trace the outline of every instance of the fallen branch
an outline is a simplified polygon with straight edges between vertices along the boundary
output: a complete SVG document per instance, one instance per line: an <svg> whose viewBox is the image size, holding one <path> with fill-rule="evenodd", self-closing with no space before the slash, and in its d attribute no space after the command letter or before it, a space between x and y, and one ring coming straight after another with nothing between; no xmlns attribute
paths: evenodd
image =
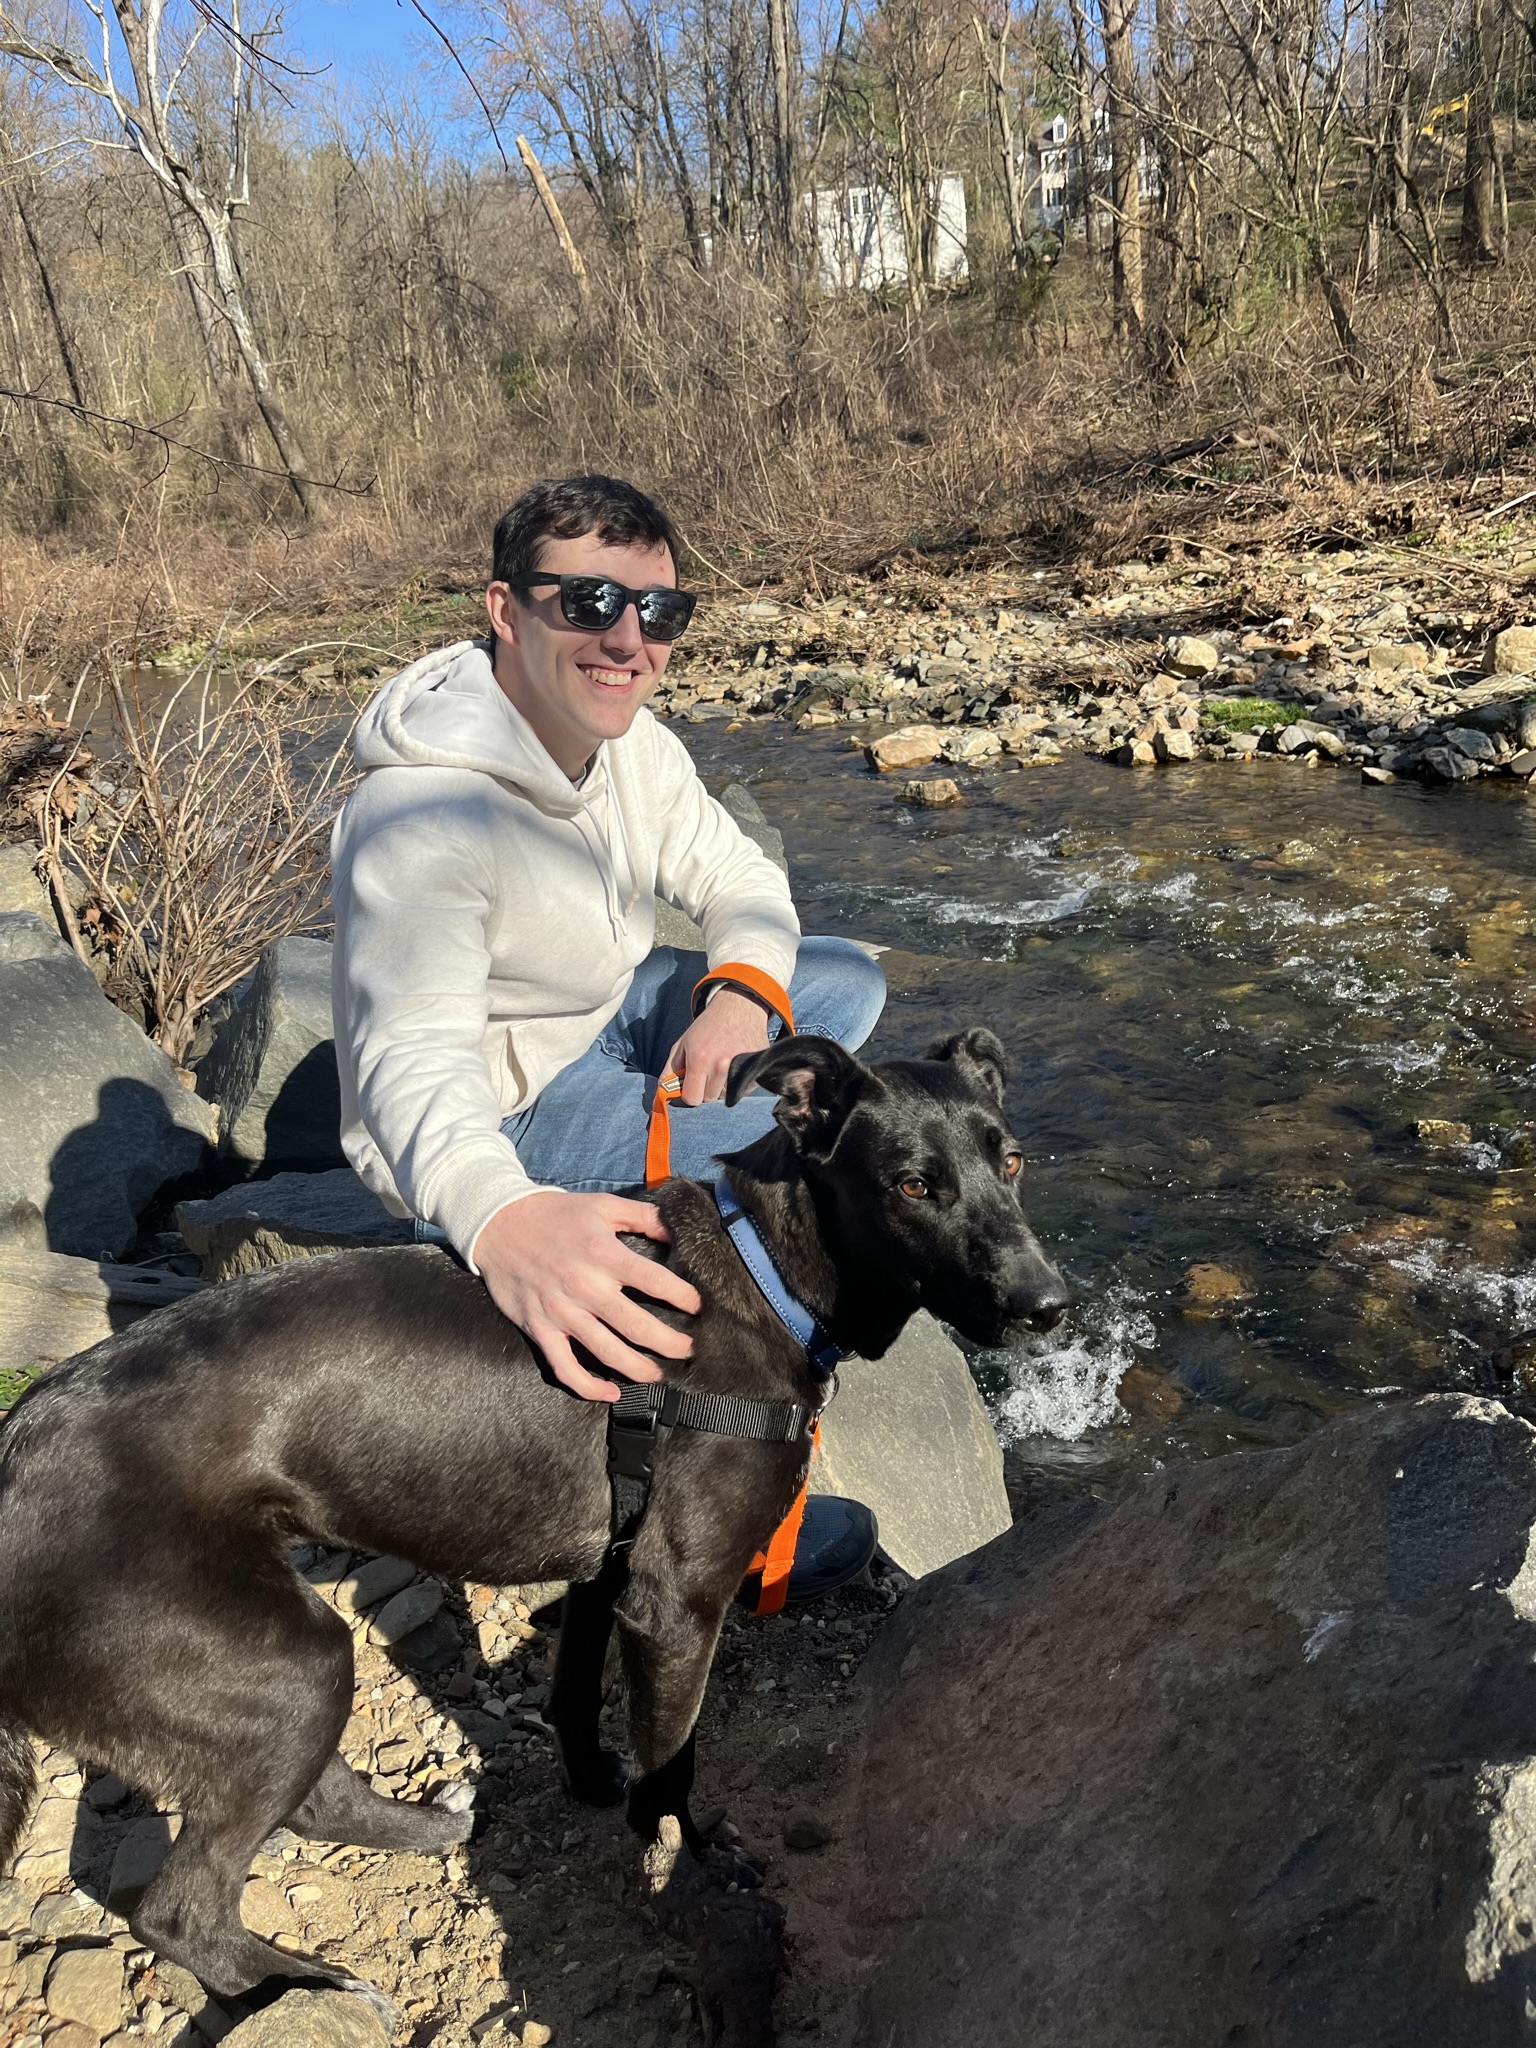
<svg viewBox="0 0 1536 2048"><path fill-rule="evenodd" d="M121 416L104 413L76 402L0 386L0 398L61 410L82 419L122 428L134 435L153 439L168 448L175 448L218 467L276 478L286 483L298 482L308 487L361 498L371 496L377 481L376 475L361 487L303 476L293 477L287 470L217 454L169 434L162 429Z"/></svg>

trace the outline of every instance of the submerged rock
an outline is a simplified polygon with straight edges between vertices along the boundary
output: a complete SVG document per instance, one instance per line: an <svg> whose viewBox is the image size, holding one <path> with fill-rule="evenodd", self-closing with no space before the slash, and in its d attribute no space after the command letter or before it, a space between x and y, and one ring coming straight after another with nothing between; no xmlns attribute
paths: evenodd
<svg viewBox="0 0 1536 2048"><path fill-rule="evenodd" d="M1536 1995L1536 1732L1529 1707L1536 1640L1536 1431L1493 1402L1446 1396L1350 1415L1292 1449L1233 1456L1150 1474L1112 1508L1086 1498L1044 1511L909 1595L865 1666L867 1740L842 1837L861 1842L844 1937L857 1958L860 2048L956 2048L1028 2038L1035 2048L1263 2041L1270 2048L1493 2047L1519 2038Z"/></svg>

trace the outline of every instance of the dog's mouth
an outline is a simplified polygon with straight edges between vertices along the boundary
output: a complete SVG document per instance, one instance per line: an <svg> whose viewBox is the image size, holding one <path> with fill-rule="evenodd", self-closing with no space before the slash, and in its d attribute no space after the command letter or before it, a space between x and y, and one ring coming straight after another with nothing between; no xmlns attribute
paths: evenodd
<svg viewBox="0 0 1536 2048"><path fill-rule="evenodd" d="M1004 1297L980 1304L972 1298L942 1305L935 1301L929 1306L971 1341L987 1349L1002 1349L1053 1330L1071 1304L1072 1296L1065 1279L1052 1267L1044 1275L1010 1289Z"/></svg>

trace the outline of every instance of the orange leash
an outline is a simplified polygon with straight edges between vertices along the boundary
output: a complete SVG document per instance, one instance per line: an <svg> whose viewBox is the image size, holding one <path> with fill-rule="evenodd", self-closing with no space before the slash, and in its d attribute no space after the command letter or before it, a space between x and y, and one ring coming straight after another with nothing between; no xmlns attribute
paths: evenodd
<svg viewBox="0 0 1536 2048"><path fill-rule="evenodd" d="M810 1467L808 1463L806 1476L787 1515L773 1533L766 1551L755 1555L748 1572L761 1572L761 1585L757 1602L752 1611L755 1615L771 1615L782 1611L786 1601L789 1580L808 1493ZM819 1448L820 1425L819 1419L811 1428L812 1464Z"/></svg>
<svg viewBox="0 0 1536 2048"><path fill-rule="evenodd" d="M754 1614L774 1615L783 1609L808 1492L809 1468L788 1514L772 1535L766 1552L756 1554L748 1572L762 1572L762 1582ZM697 1017L703 1005L704 992L719 981L737 983L762 999L790 1033L795 1029L789 993L763 971L744 963L727 963L703 976L692 991L692 1013ZM645 1156L645 1185L652 1188L670 1177L670 1109L681 1093L682 1080L670 1072L660 1078L649 1117ZM819 1447L820 1422L812 1426L812 1462Z"/></svg>
<svg viewBox="0 0 1536 2048"><path fill-rule="evenodd" d="M787 1032L795 1030L789 993L763 971L744 963L726 963L703 976L692 991L692 1010L695 1018L703 1006L704 992L719 981L739 984L761 999L782 1022ZM660 1078L649 1117L645 1155L645 1184L650 1188L670 1177L670 1108L681 1092L682 1080L669 1072Z"/></svg>

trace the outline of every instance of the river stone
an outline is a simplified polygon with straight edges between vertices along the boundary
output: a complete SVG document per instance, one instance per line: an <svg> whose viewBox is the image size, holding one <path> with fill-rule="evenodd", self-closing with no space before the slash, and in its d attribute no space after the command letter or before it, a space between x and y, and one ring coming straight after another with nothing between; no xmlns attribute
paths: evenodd
<svg viewBox="0 0 1536 2048"><path fill-rule="evenodd" d="M1426 671L1428 666L1428 650L1417 644L1378 643L1370 647L1367 657L1367 668L1380 672Z"/></svg>
<svg viewBox="0 0 1536 2048"><path fill-rule="evenodd" d="M328 941L296 936L277 941L263 951L251 984L198 1068L198 1092L221 1106L221 1149L248 1165L295 1165L318 1169L344 1163L340 1142L340 1097L334 1045L331 987L333 948Z"/></svg>
<svg viewBox="0 0 1536 2048"><path fill-rule="evenodd" d="M1283 754L1295 754L1314 749L1335 760L1343 757L1347 750L1346 742L1328 725L1309 720L1297 720L1283 729L1277 738L1277 747Z"/></svg>
<svg viewBox="0 0 1536 2048"><path fill-rule="evenodd" d="M871 742L864 750L867 764L878 772L923 767L940 757L945 738L936 726L924 724L897 728Z"/></svg>
<svg viewBox="0 0 1536 2048"><path fill-rule="evenodd" d="M1139 739L1124 744L1117 749L1113 757L1116 764L1123 766L1151 766L1156 764L1158 757L1151 742Z"/></svg>
<svg viewBox="0 0 1536 2048"><path fill-rule="evenodd" d="M1536 747L1528 747L1513 757L1507 765L1510 773L1518 777L1529 778L1536 773Z"/></svg>
<svg viewBox="0 0 1536 2048"><path fill-rule="evenodd" d="M388 1599L375 1616L369 1632L372 1642L385 1647L397 1644L435 1616L442 1605L443 1589L435 1579L428 1579L405 1588Z"/></svg>
<svg viewBox="0 0 1536 2048"><path fill-rule="evenodd" d="M1154 735L1152 746L1157 760L1164 763L1185 762L1195 759L1195 744L1192 734L1182 730L1159 731Z"/></svg>
<svg viewBox="0 0 1536 2048"><path fill-rule="evenodd" d="M1497 758L1497 748L1487 732L1476 727L1450 727L1445 733L1446 742L1468 758L1481 763L1493 763Z"/></svg>
<svg viewBox="0 0 1536 2048"><path fill-rule="evenodd" d="M1421 767L1440 780L1455 781L1475 777L1480 771L1477 763L1455 748L1444 745L1427 747L1420 757Z"/></svg>
<svg viewBox="0 0 1536 2048"><path fill-rule="evenodd" d="M1490 637L1485 656L1485 670L1489 675L1510 673L1524 676L1536 676L1536 625L1521 625L1504 629Z"/></svg>
<svg viewBox="0 0 1536 2048"><path fill-rule="evenodd" d="M50 893L34 871L40 848L32 841L22 841L0 847L0 913L30 913L51 927L54 922Z"/></svg>
<svg viewBox="0 0 1536 2048"><path fill-rule="evenodd" d="M103 996L90 972L42 919L25 913L0 914L0 1218L43 1219L34 1236L53 1250L89 1258L113 1257L128 1248L136 1233L138 1214L165 1184L199 1169L214 1131L209 1107L182 1085L170 1060Z"/></svg>
<svg viewBox="0 0 1536 2048"><path fill-rule="evenodd" d="M1536 1989L1536 1730L1529 1711L1536 1622L1536 1432L1494 1402L1438 1396L1350 1414L1290 1449L1242 1454L1161 1470L1132 1485L1113 1508L1086 1497L1044 1510L907 1596L866 1660L865 1742L839 1835L861 1845L845 1883L859 1999L857 2048L957 2048L1018 2039L1024 2013L1032 2048L1163 2048L1245 2040L1276 2048L1495 2048L1521 2037Z"/></svg>
<svg viewBox="0 0 1536 2048"><path fill-rule="evenodd" d="M901 786L900 794L902 800L932 807L941 807L962 801L962 795L957 783L951 778L912 779Z"/></svg>
<svg viewBox="0 0 1536 2048"><path fill-rule="evenodd" d="M388 2048L389 2036L374 2011L361 1998L343 1993L295 1990L243 2021L224 2037L224 2048Z"/></svg>
<svg viewBox="0 0 1536 2048"><path fill-rule="evenodd" d="M811 1468L811 1491L857 1498L877 1514L882 1549L902 1569L917 1578L988 1542L1010 1524L1001 1453L994 1429L961 1352L926 1312L918 1313L882 1360L847 1359L838 1367L838 1392L823 1418L821 1449Z"/></svg>
<svg viewBox="0 0 1536 2048"><path fill-rule="evenodd" d="M372 1559L351 1571L336 1587L336 1604L345 1613L355 1615L401 1591L416 1577L416 1566L407 1560L391 1556L380 1556Z"/></svg>
<svg viewBox="0 0 1536 2048"><path fill-rule="evenodd" d="M59 1953L46 1979L45 1998L49 2013L56 2019L77 2022L101 2037L115 2031L124 2011L124 1965L121 1953L110 1948L81 1948Z"/></svg>
<svg viewBox="0 0 1536 2048"><path fill-rule="evenodd" d="M1176 635L1167 641L1163 659L1163 667L1176 678L1198 678L1214 673L1220 664L1220 651L1212 641L1193 635Z"/></svg>
<svg viewBox="0 0 1536 2048"><path fill-rule="evenodd" d="M291 1259L333 1251L414 1241L413 1221L394 1217L348 1166L313 1174L289 1173L235 1185L212 1198L178 1204L175 1223L211 1280L221 1280Z"/></svg>

